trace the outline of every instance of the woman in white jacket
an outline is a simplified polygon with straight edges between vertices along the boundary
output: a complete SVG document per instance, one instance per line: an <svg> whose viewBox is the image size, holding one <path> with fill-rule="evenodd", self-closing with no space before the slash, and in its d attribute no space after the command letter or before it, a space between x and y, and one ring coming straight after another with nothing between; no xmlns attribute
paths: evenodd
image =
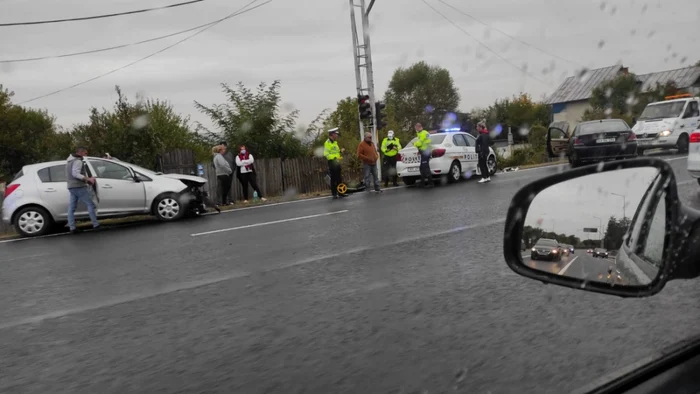
<svg viewBox="0 0 700 394"><path fill-rule="evenodd" d="M261 192L256 179L256 173L254 165L254 156L248 152L244 144L239 147L239 154L235 157L235 162L237 166L237 175L242 187L244 199L244 203L248 203L248 185L250 185L262 201L266 201Z"/></svg>

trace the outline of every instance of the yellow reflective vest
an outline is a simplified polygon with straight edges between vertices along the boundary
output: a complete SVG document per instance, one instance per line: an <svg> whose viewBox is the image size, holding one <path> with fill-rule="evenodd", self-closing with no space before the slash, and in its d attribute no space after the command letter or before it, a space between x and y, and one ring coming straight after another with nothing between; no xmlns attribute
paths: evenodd
<svg viewBox="0 0 700 394"><path fill-rule="evenodd" d="M430 134L427 130L422 130L417 133L418 140L413 144L421 153L426 152L428 153L431 152L431 143Z"/></svg>
<svg viewBox="0 0 700 394"><path fill-rule="evenodd" d="M387 138L389 137L385 137L382 142L381 146L381 150L386 157L392 157L398 154L398 153L402 148L399 138L394 137L391 141ZM396 149L392 151L391 147L392 143L396 148Z"/></svg>
<svg viewBox="0 0 700 394"><path fill-rule="evenodd" d="M329 161L338 160L342 159L339 146L337 141L331 141L329 138L324 144L324 157Z"/></svg>

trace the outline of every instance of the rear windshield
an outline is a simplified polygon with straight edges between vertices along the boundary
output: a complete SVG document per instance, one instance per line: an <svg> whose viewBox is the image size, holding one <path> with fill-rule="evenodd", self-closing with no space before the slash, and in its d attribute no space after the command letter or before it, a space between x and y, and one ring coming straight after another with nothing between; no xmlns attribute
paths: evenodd
<svg viewBox="0 0 700 394"><path fill-rule="evenodd" d="M438 145L442 144L446 136L445 134L434 134L430 136L432 146L433 145ZM416 137L410 141L406 146L407 147L412 147L415 141L417 141L417 137Z"/></svg>
<svg viewBox="0 0 700 394"><path fill-rule="evenodd" d="M550 239L541 239L535 244L543 246L556 246L559 244L555 241Z"/></svg>
<svg viewBox="0 0 700 394"><path fill-rule="evenodd" d="M580 125L580 134L586 134L610 132L615 132L626 131L630 130L628 125L624 121L620 120L612 120L608 121L598 122L593 123L583 124Z"/></svg>
<svg viewBox="0 0 700 394"><path fill-rule="evenodd" d="M23 172L21 169L15 176L13 179L13 181L15 181L21 177L23 176Z"/></svg>

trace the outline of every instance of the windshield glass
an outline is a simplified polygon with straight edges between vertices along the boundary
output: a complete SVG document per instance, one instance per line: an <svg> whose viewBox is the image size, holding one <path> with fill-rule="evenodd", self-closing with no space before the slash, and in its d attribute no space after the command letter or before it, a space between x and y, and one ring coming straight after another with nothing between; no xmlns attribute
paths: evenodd
<svg viewBox="0 0 700 394"><path fill-rule="evenodd" d="M541 239L535 244L538 246L554 246L554 247L558 246L558 243L556 241L549 239Z"/></svg>
<svg viewBox="0 0 700 394"><path fill-rule="evenodd" d="M580 124L580 134L582 135L596 133L613 132L617 132L626 131L630 130L628 125L624 121L620 120L608 120L608 121Z"/></svg>
<svg viewBox="0 0 700 394"><path fill-rule="evenodd" d="M676 118L682 115L686 102L687 101L675 101L673 102L664 102L656 104L649 104L643 111L638 119L639 120L646 120L670 118Z"/></svg>

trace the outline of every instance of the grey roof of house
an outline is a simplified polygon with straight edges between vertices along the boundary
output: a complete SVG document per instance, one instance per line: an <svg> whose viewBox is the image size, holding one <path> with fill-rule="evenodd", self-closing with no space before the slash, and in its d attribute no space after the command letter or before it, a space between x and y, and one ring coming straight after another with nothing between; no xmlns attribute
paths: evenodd
<svg viewBox="0 0 700 394"><path fill-rule="evenodd" d="M595 87L604 82L615 78L623 66L618 65L592 70L589 70L582 78L578 75L568 77L552 95L547 99L546 104L562 103L575 101L586 100L590 98Z"/></svg>
<svg viewBox="0 0 700 394"><path fill-rule="evenodd" d="M654 89L657 83L662 84L662 85L670 81L674 81L678 88L688 88L696 84L700 78L700 67L694 66L687 67L678 69L639 75L637 77L642 84L641 91L646 92Z"/></svg>

